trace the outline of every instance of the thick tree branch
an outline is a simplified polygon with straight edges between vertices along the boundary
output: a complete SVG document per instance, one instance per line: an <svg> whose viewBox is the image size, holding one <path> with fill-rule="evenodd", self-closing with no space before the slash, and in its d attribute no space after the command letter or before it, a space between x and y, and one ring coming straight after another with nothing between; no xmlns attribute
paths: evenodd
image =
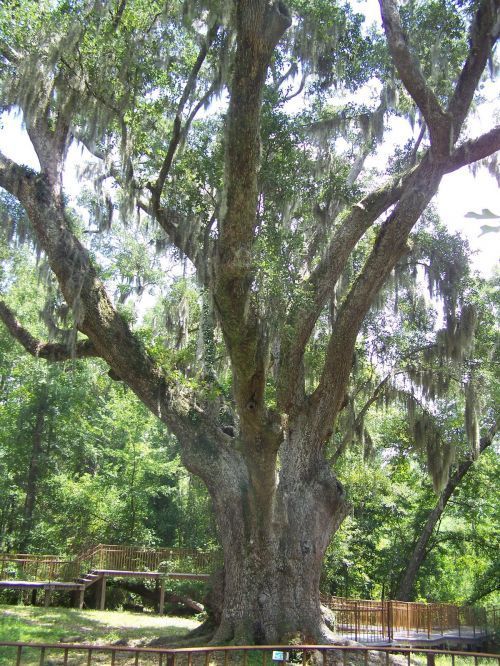
<svg viewBox="0 0 500 666"><path fill-rule="evenodd" d="M37 173L24 165L19 165L8 158L0 151L0 186L12 194L17 197L23 185L28 183L37 176Z"/></svg>
<svg viewBox="0 0 500 666"><path fill-rule="evenodd" d="M215 270L216 281L214 299L233 367L236 400L243 416L243 422L257 422L264 413L265 355L266 342L251 301L251 289L253 278L253 248L257 226L257 176L260 152L260 121L263 89L272 52L278 40L292 22L281 2L270 3L264 0L236 3L237 43L227 119L225 165L225 182Z"/></svg>
<svg viewBox="0 0 500 666"><path fill-rule="evenodd" d="M313 395L313 402L318 401L317 412L322 415L317 432L323 430L324 438L328 438L330 430L326 414L336 415L342 403L344 390L350 371L350 363L357 334L376 294L397 262L407 250L406 240L412 228L437 190L443 174L457 169L464 165L485 157L498 149L499 131L495 129L486 134L461 146L448 158L435 160L432 151L426 154L418 166L410 172L403 185L396 208L382 225L373 249L338 313L328 347L324 370L317 388Z"/></svg>
<svg viewBox="0 0 500 666"><path fill-rule="evenodd" d="M483 159L491 155L500 149L500 126L497 126L488 132L474 139L465 142L456 148L456 149L449 157L444 165L444 173L450 173L462 167Z"/></svg>
<svg viewBox="0 0 500 666"><path fill-rule="evenodd" d="M398 201L405 184L411 177L413 169L368 195L354 205L348 213L339 220L339 224L327 247L323 258L304 285L296 303L290 309L290 315L281 340L280 363L278 394L280 409L288 411L296 400L301 403L302 389L299 384L304 351L317 320L327 302L332 298L336 284L342 273L352 251L362 236L387 209Z"/></svg>
<svg viewBox="0 0 500 666"><path fill-rule="evenodd" d="M429 130L431 141L439 153L447 154L449 147L449 133L450 123L449 118L442 109L438 99L426 81L424 77L418 62L411 52L407 39L402 26L396 0L379 0L383 24L389 48L392 58L402 82L424 117Z"/></svg>
<svg viewBox="0 0 500 666"><path fill-rule="evenodd" d="M16 318L12 310L8 307L4 301L0 301L0 317L10 334L33 356L50 361L58 362L73 359L77 359L95 357L100 357L93 344L90 340L79 341L71 348L64 344L43 342L33 337L26 328L24 328Z"/></svg>
<svg viewBox="0 0 500 666"><path fill-rule="evenodd" d="M27 132L32 143L40 163L42 171L46 173L52 187L57 189L59 196L62 192L62 182L64 163L68 137L70 128L63 112L59 112L54 129L49 128L46 117L36 119L34 123L27 125Z"/></svg>
<svg viewBox="0 0 500 666"><path fill-rule="evenodd" d="M312 398L318 418L317 430L323 433L323 442L327 439L331 430L331 422L338 412L343 400L345 388L351 369L351 361L355 343L360 326L376 295L397 262L407 250L407 236L437 190L442 174L441 170L428 155L412 173L394 210L382 225L377 237L374 247L339 310L331 334L324 367L321 378Z"/></svg>
<svg viewBox="0 0 500 666"><path fill-rule="evenodd" d="M470 108L471 103L481 77L492 51L495 42L498 38L500 30L500 0L482 0L476 14L470 30L470 41L469 54L460 75L447 111L452 118L453 138L453 144L457 140L464 121Z"/></svg>
<svg viewBox="0 0 500 666"><path fill-rule="evenodd" d="M0 56L4 58L8 63L13 64L19 64L21 58L20 54L15 51L13 47L12 47L7 43L1 39L0 44Z"/></svg>
<svg viewBox="0 0 500 666"><path fill-rule="evenodd" d="M204 448L198 452L196 442L211 440L216 455L216 446L230 440L196 403L188 389L180 385L176 377L170 377L169 370L160 368L149 355L121 316L115 309L98 278L88 253L71 231L67 222L62 198L53 191L47 178L42 174L34 174L25 167L20 167L4 156L0 154L0 185L16 197L23 206L38 238L39 245L45 253L67 303L72 308L78 330L88 336L94 346L95 354L100 356L109 364L115 375L125 382L148 407L156 415L168 425L181 441L190 441L192 459L196 458L196 451L204 459Z"/></svg>

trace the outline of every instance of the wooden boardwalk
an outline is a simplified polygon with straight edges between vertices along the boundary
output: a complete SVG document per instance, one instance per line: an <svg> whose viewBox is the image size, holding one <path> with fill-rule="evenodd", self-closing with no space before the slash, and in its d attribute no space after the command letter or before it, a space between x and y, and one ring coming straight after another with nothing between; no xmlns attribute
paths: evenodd
<svg viewBox="0 0 500 666"><path fill-rule="evenodd" d="M76 606L83 608L86 589L94 585L98 585L97 606L101 610L105 608L107 581L111 578L137 578L156 579L160 582L159 601L159 613L163 614L166 582L170 579L191 580L206 580L216 561L215 553L208 554L197 550L180 548L146 549L101 544L73 558L63 558L52 555L16 554L0 553L0 589L35 590L44 590L44 605L49 607L54 591L76 592L77 596Z"/></svg>
<svg viewBox="0 0 500 666"><path fill-rule="evenodd" d="M97 586L96 608L105 609L107 581L112 578L132 578L155 579L159 584L159 613L164 612L165 587L169 579L192 580L206 580L220 562L220 555L214 552L206 553L190 549L175 548L149 549L101 544L73 558L62 558L58 556L25 554L0 554L0 589L44 590L44 604L48 606L55 591L74 592L77 607L83 608L86 589ZM369 645L431 646L444 644L453 645L478 645L499 630L500 613L495 609L464 607L447 604L434 604L353 599L322 595L322 603L330 608L335 618L336 632L346 638Z"/></svg>
<svg viewBox="0 0 500 666"><path fill-rule="evenodd" d="M443 633L436 631L431 632L410 630L394 630L390 638L380 639L379 627L365 627L362 636L356 637L351 628L337 627L337 633L344 638L358 642L365 645L377 646L428 647L445 645L450 648L454 646L480 646L493 635L487 628L462 627L459 633L458 628L445 630Z"/></svg>

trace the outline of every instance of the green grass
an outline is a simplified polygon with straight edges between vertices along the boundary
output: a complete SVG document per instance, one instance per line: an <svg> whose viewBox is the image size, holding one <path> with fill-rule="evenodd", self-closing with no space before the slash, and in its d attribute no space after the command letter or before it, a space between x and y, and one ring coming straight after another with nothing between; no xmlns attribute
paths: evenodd
<svg viewBox="0 0 500 666"><path fill-rule="evenodd" d="M12 641L42 643L74 643L139 646L147 646L151 643L163 646L187 646L186 635L199 624L195 620L129 612L81 610L51 607L46 608L0 605L0 641ZM241 651L231 653L226 659L222 653L212 653L209 660L210 666L263 666L262 651L258 649L247 653L245 660ZM328 656L328 666L363 666L364 662L363 656L348 654L345 663L341 654ZM24 649L21 664L25 666L40 665L40 649ZM187 656L177 656L175 666L206 666L205 656L201 654L188 661ZM9 648L0 648L0 666L13 666L16 662L16 650ZM475 665L473 658L456 658L454 666L495 666L496 660L482 659ZM63 650L47 651L45 666L59 666L63 664ZM70 651L67 666L84 666L87 662L87 654ZM111 665L111 653L94 653L91 664ZM116 666L127 666L134 663L134 659L123 653L116 655ZM428 666L424 655L412 655L411 666ZM451 657L436 656L436 666L452 666ZM385 657L368 658L369 666L385 666ZM406 658L400 655L391 661L391 666L407 666ZM204 645L202 638L195 641L189 638L189 646ZM140 658L139 665L153 663L143 654ZM268 653L266 661L267 666L276 666ZM301 663L301 654L296 653L294 661Z"/></svg>
<svg viewBox="0 0 500 666"><path fill-rule="evenodd" d="M121 644L132 646L142 644L161 637L166 642L180 640L191 630L198 626L198 622L191 619L125 612L109 611L82 610L52 607L46 608L0 605L0 641L88 643L99 644L112 644L119 640ZM0 666L9 666L15 663L15 650L0 647ZM40 652L27 650L22 664L39 664Z"/></svg>
<svg viewBox="0 0 500 666"><path fill-rule="evenodd" d="M454 666L475 666L474 658L466 656L455 657L454 662ZM435 659L436 666L452 666L452 658L448 655L438 655ZM491 658L478 658L477 662L477 666L496 666L497 662L497 658L496 655ZM424 656L418 654L417 657L412 660L418 664L420 663L425 666L427 662Z"/></svg>

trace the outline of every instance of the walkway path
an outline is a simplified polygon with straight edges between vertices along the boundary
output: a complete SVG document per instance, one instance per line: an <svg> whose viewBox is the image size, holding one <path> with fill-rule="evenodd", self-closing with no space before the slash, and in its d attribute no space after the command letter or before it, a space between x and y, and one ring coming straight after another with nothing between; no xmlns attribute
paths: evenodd
<svg viewBox="0 0 500 666"><path fill-rule="evenodd" d="M0 554L0 588L44 590L44 605L49 605L54 591L76 592L76 606L83 607L86 589L94 585L98 585L97 606L101 610L105 608L107 581L111 578L150 578L159 582L159 613L164 611L165 585L169 579L206 580L220 562L220 554L179 548L146 549L142 548L100 544L72 559L46 555L16 554ZM322 602L334 612L337 632L350 639L372 645L395 645L472 644L482 641L499 629L500 613L495 609L464 607L447 604L434 604L350 599L323 595Z"/></svg>

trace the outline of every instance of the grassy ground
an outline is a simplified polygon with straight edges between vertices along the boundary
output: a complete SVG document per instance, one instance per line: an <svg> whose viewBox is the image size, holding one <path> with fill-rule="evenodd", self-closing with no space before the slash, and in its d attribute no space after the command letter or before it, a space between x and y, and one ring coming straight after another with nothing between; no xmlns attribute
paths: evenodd
<svg viewBox="0 0 500 666"><path fill-rule="evenodd" d="M146 646L157 643L163 646L186 646L187 642L184 638L188 632L199 625L196 621L188 619L127 612L113 612L59 608L45 608L0 605L0 641L13 641L43 643L78 643L123 646ZM114 662L110 653L94 652L89 663L88 653L69 651L67 662L64 661L64 651L60 649L48 650L42 662L40 649L24 649L22 655L21 666L31 666L42 664L49 666L61 666L66 662L68 666L101 665L115 664L119 666L161 664L167 666L166 659L159 663L158 657L151 661L144 653L136 660L125 653L117 653ZM257 649L245 655L238 651L226 656L212 652L209 659L205 662L205 654L191 657L177 655L174 666L264 666L284 666L282 662L273 662L269 653L263 661L263 652ZM345 662L342 654L330 654L321 666L387 666L385 655L371 652L365 663L363 655L346 654ZM448 657L436 657L436 666L497 666L495 659L481 659L474 665L474 658L456 658L454 662ZM14 666L16 662L16 649L0 647L0 666ZM400 656L391 657L389 666L407 666L406 657ZM411 666L428 666L425 657L412 655ZM302 654L295 653L292 666L302 666ZM194 642L190 637L189 646L204 644L202 638ZM307 666L313 666L314 662L307 659Z"/></svg>
<svg viewBox="0 0 500 666"><path fill-rule="evenodd" d="M197 621L191 619L125 612L84 610L51 607L47 608L0 605L0 641L86 643L101 644L142 645L160 637L173 644L199 625ZM9 666L16 663L15 653L12 649L0 647L0 666ZM37 649L37 654L29 654L27 650L21 664L38 664L40 660L40 653ZM60 663L48 655L46 663Z"/></svg>

